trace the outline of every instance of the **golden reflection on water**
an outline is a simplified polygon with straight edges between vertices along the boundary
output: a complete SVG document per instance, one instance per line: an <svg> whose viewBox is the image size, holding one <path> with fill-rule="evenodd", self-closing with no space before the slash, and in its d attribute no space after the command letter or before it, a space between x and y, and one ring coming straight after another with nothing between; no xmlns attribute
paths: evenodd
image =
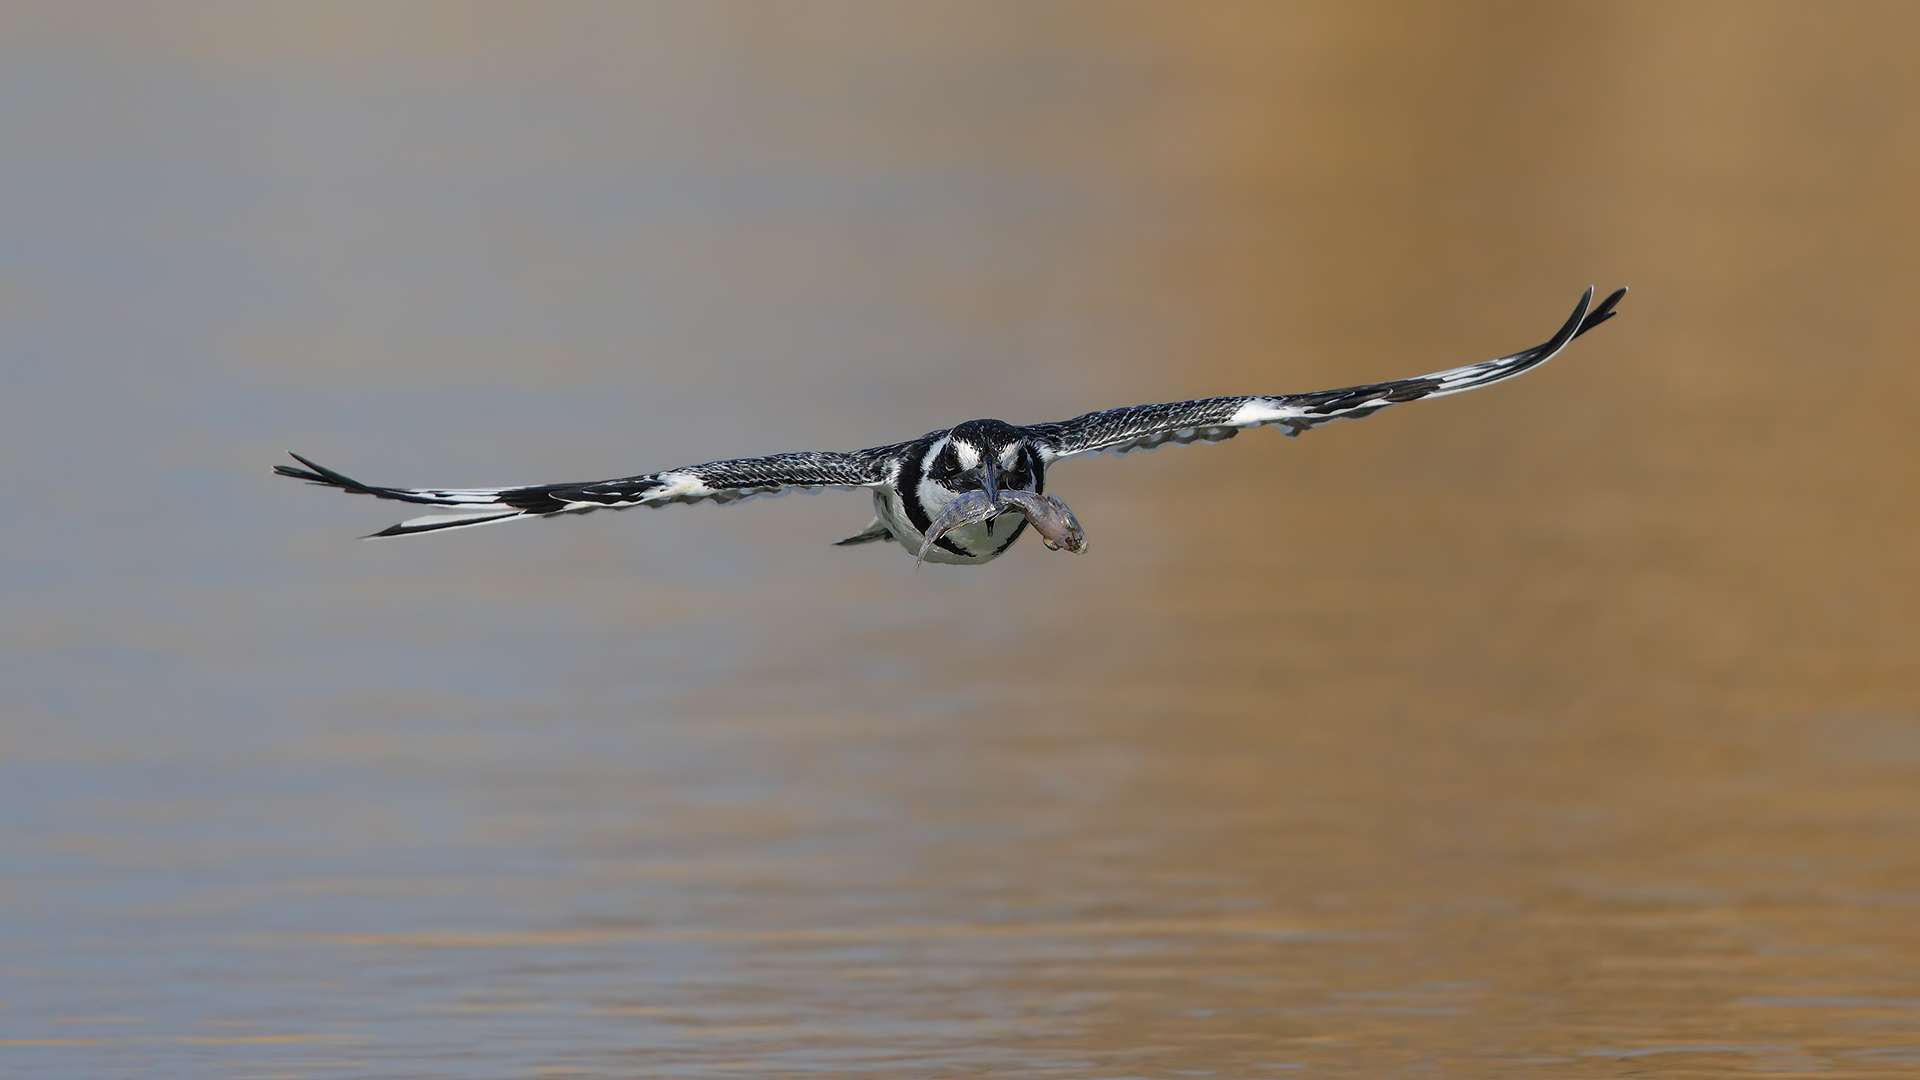
<svg viewBox="0 0 1920 1080"><path fill-rule="evenodd" d="M618 111L682 92L721 102L687 146L825 191L837 217L662 228L694 292L727 281L802 313L857 295L961 346L891 361L868 317L794 331L790 360L662 374L695 409L727 408L783 437L835 446L895 439L979 413L1036 421L1101 406L1220 393L1304 390L1418 373L1542 340L1586 285L1634 287L1619 318L1519 383L1315 432L1066 465L1053 477L1094 540L1083 560L1024 549L990 569L912 573L897 551L814 552L866 518L856 499L728 512L757 566L647 586L630 552L580 521L419 555L403 581L369 556L293 597L339 643L371 632L355 611L404 611L383 640L459 648L500 612L540 620L557 653L538 695L501 704L521 736L462 721L476 696L371 688L351 700L368 725L314 718L271 759L374 776L337 791L96 797L73 814L150 824L146 834L37 836L34 851L82 851L134 882L157 868L266 866L279 855L251 836L195 831L234 807L321 823L330 868L288 867L124 909L205 935L206 984L253 990L96 1036L75 1029L125 1019L108 992L62 1027L12 1027L3 1047L325 1042L330 1060L169 1059L202 1075L645 1075L1346 1076L1909 1075L1920 1058L1920 761L1912 303L1920 156L1919 16L1901 4L766 6L277 12L167 26L151 50L191 70L399 62L508 103L534 85ZM551 255L524 287L613 305L638 266ZM540 392L456 345L418 370ZM952 176L978 183L962 212L885 200ZM608 167L583 127L537 149L559 170ZM627 370L560 341L559 387ZM257 377L312 391L308 341ZM682 548L667 516L625 515L615 525ZM670 687L636 705L611 683L624 673ZM579 432L542 461L619 449ZM244 1012L257 1034L181 1033ZM717 661L671 650L678 637L727 645ZM738 436L659 416L675 439ZM751 404L768 386L806 409ZM861 360L826 360L850 334Z"/></svg>

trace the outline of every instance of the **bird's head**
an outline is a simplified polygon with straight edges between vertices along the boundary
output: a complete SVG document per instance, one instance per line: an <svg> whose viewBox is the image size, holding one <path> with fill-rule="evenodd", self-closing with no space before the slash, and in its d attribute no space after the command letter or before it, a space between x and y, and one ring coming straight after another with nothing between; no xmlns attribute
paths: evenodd
<svg viewBox="0 0 1920 1080"><path fill-rule="evenodd" d="M983 490L992 500L1002 488L1041 493L1044 488L1044 464L1037 446L1018 428L993 418L965 422L951 429L942 448L934 457L927 470L927 478L956 491Z"/></svg>
<svg viewBox="0 0 1920 1080"><path fill-rule="evenodd" d="M922 559L936 543L958 551L946 537L953 533L969 552L989 558L1006 549L1030 523L1041 533L1050 548L1081 552L1086 548L1085 535L1064 503L1044 494L1046 459L1041 445L1024 430L991 418L966 422L938 435L927 448L917 489L919 504L928 517L921 549ZM995 519L1010 514L1020 519L1005 540L994 541ZM980 532L968 535L975 525Z"/></svg>

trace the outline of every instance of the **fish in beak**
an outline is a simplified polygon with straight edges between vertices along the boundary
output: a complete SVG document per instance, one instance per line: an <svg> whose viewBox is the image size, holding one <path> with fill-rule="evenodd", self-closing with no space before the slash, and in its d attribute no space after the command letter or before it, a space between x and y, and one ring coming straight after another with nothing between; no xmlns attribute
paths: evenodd
<svg viewBox="0 0 1920 1080"><path fill-rule="evenodd" d="M1065 550L1076 554L1086 552L1086 535L1070 509L1058 498L1020 489L995 489L990 497L984 486L981 490L968 491L950 501L930 523L920 549L916 565L923 562L932 545L943 536L963 526L991 521L1003 513L1019 512L1034 527L1050 550ZM993 483L998 478L983 472L983 483Z"/></svg>

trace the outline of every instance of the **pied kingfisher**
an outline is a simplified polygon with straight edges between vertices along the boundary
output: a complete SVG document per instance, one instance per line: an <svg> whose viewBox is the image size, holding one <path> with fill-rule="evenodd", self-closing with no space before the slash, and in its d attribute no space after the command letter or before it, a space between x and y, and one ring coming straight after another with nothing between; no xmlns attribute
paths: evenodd
<svg viewBox="0 0 1920 1080"><path fill-rule="evenodd" d="M1223 397L1097 411L1059 422L1020 426L993 419L972 420L905 442L846 453L802 452L728 460L598 482L473 489L415 489L369 486L293 454L307 469L276 465L276 474L385 499L454 508L450 513L413 518L372 535L386 537L469 527L520 518L701 501L725 502L796 489L862 488L872 492L876 520L840 545L893 540L929 561L972 565L997 559L1031 523L1051 548L1084 551L1084 535L1063 502L1045 494L1046 469L1062 459L1098 451L1121 453L1175 443L1231 439L1243 428L1278 424L1289 437L1332 419L1365 417L1389 405L1472 390L1512 377L1547 361L1576 337L1610 318L1628 290L1621 288L1593 307L1590 287L1566 323L1544 344L1501 358L1407 379L1294 395ZM995 533L994 522L1004 514L1021 519Z"/></svg>

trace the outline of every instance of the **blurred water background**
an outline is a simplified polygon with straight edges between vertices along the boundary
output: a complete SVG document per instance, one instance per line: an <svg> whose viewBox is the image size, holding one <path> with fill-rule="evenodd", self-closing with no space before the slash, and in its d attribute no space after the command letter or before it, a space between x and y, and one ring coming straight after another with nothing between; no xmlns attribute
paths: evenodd
<svg viewBox="0 0 1920 1080"><path fill-rule="evenodd" d="M20 4L0 6L0 1072L27 1077L1302 1077L1911 1076L1920 1061L1920 440L1914 306L1920 279L1920 9L1909 4L1629 3ZM1316 431L1067 464L1052 477L1093 540L1081 559L1025 543L988 568L914 567L897 547L832 548L870 516L849 493L575 518L393 542L354 542L408 512L271 478L289 448L374 483L472 485L594 479L742 454L883 444L979 415L1029 423L1132 402L1319 389L1469 363L1544 340L1586 285L1634 287L1619 318L1517 383Z"/></svg>

